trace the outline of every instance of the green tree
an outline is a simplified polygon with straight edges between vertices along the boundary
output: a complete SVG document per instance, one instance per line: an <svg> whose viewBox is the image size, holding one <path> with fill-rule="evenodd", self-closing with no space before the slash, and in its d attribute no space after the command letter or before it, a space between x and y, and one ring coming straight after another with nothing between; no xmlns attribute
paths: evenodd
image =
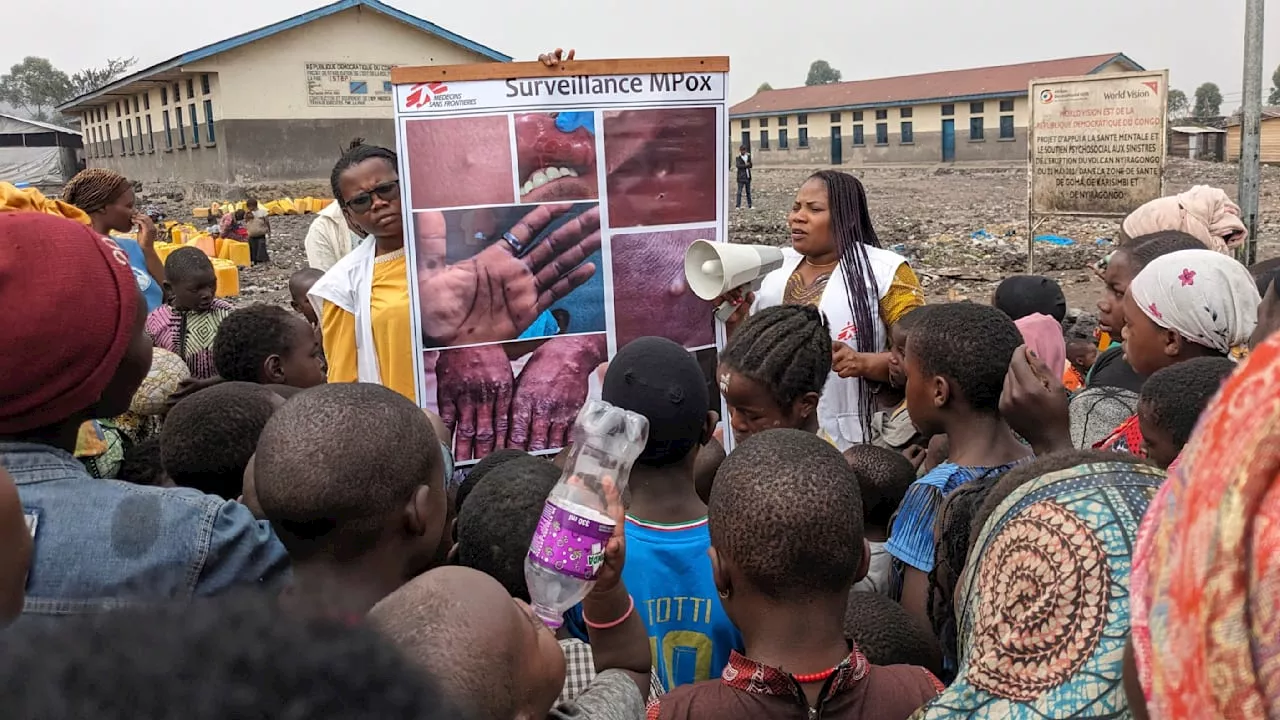
<svg viewBox="0 0 1280 720"><path fill-rule="evenodd" d="M1167 101L1168 107L1168 118L1172 120L1186 118L1190 105L1189 100L1185 92L1177 89L1169 89Z"/></svg>
<svg viewBox="0 0 1280 720"><path fill-rule="evenodd" d="M22 109L38 120L46 120L54 107L70 97L72 90L70 78L63 72L55 68L48 59L29 56L20 63L13 65L7 75L0 75L0 100Z"/></svg>
<svg viewBox="0 0 1280 720"><path fill-rule="evenodd" d="M768 91L775 89L767 82L764 82L757 88L757 93Z"/></svg>
<svg viewBox="0 0 1280 720"><path fill-rule="evenodd" d="M107 85L128 73L137 63L137 57L107 59L106 66L86 68L70 76L71 91L70 96L64 100L89 93Z"/></svg>
<svg viewBox="0 0 1280 720"><path fill-rule="evenodd" d="M827 61L819 59L815 61L811 64L805 84L811 86L828 84L840 82L842 78L841 72L830 65Z"/></svg>
<svg viewBox="0 0 1280 720"><path fill-rule="evenodd" d="M1273 74L1272 79L1272 88L1267 101L1267 104L1273 106L1280 105L1280 67L1278 67Z"/></svg>
<svg viewBox="0 0 1280 720"><path fill-rule="evenodd" d="M1195 102L1192 114L1197 118L1203 119L1216 117L1220 115L1220 111L1223 100L1222 94L1218 85L1210 82L1201 85L1195 92Z"/></svg>

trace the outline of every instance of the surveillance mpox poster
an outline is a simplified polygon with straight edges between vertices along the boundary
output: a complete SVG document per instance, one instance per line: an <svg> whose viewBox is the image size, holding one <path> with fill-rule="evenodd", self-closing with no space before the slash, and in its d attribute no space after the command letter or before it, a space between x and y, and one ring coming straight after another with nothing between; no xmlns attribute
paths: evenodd
<svg viewBox="0 0 1280 720"><path fill-rule="evenodd" d="M502 447L552 454L569 444L577 413L588 398L598 398L608 364L618 350L640 336L661 336L684 346L701 365L714 410L726 417L715 378L717 354L725 339L711 304L695 297L685 282L683 256L694 239L727 242L728 176L727 57L575 61L549 69L540 62L394 68L397 137L408 259L420 406L438 413L450 429L456 462L463 467Z"/></svg>

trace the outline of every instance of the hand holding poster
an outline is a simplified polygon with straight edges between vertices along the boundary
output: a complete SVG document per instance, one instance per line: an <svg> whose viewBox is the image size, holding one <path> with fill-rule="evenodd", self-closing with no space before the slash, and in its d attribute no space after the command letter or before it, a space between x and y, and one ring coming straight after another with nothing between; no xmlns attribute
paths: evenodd
<svg viewBox="0 0 1280 720"><path fill-rule="evenodd" d="M712 306L690 293L683 275L683 253L695 239L726 241L726 58L568 62L552 68L531 63L393 69L406 228L412 228L410 289L419 369L418 403L439 413L452 432L457 462L476 461L497 447L553 452L567 445L576 414L588 397L597 397L607 360L637 336L661 335L681 344L699 357L717 408L720 398L713 380L717 338Z"/></svg>

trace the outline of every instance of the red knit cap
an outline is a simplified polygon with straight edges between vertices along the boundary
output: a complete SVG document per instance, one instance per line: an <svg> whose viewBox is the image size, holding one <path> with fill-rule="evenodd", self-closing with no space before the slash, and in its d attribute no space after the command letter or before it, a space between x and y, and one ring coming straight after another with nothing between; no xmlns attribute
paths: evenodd
<svg viewBox="0 0 1280 720"><path fill-rule="evenodd" d="M0 433L18 433L61 422L97 402L116 372L135 333L140 293L126 253L110 240L79 223L43 213L0 213L0 345Z"/></svg>

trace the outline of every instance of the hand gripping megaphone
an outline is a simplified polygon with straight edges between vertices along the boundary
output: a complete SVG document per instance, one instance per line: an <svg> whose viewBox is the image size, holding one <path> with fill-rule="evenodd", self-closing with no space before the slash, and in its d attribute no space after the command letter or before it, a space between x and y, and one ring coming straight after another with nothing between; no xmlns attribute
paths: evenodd
<svg viewBox="0 0 1280 720"><path fill-rule="evenodd" d="M685 274L688 285L694 294L704 300L711 301L736 287L754 291L759 288L761 277L781 267L784 258L780 248L767 246L720 243L699 239L694 241L685 253ZM716 311L716 317L723 322L733 314L734 306L726 301Z"/></svg>

